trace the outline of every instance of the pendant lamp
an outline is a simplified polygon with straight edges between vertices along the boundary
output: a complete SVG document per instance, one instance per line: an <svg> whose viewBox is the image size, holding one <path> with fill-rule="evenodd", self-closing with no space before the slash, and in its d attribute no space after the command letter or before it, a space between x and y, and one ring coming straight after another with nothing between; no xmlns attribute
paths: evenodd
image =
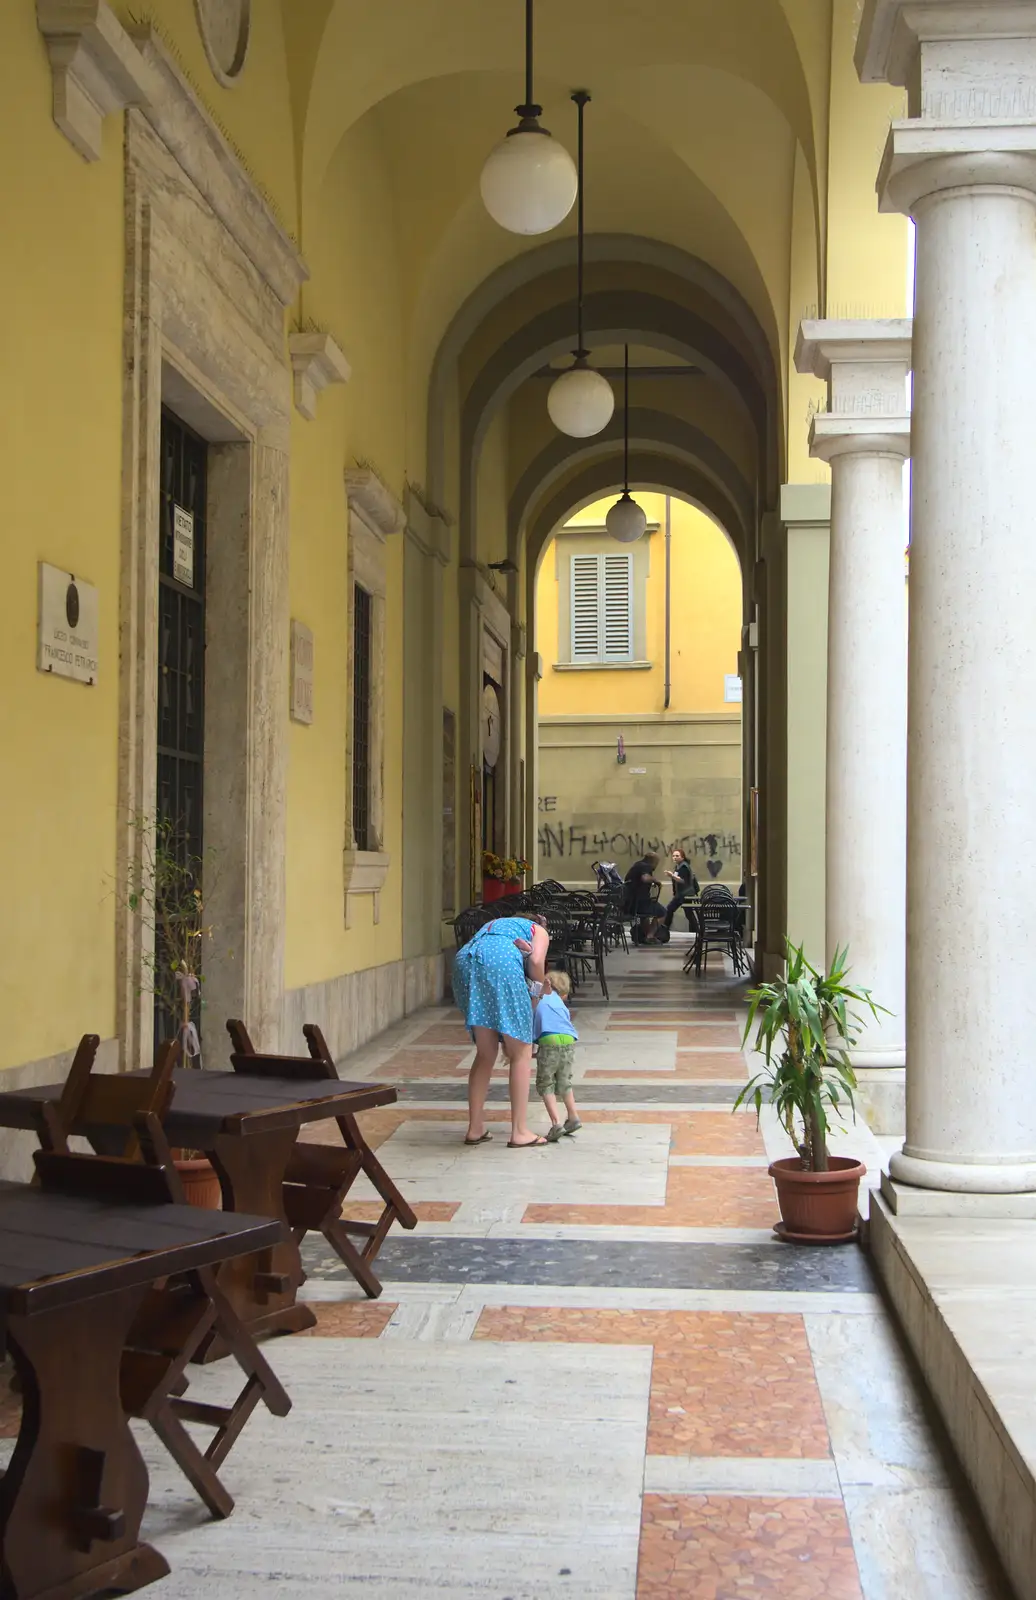
<svg viewBox="0 0 1036 1600"><path fill-rule="evenodd" d="M647 525L646 514L642 508L629 494L629 348L627 344L624 349L624 493L607 512L606 526L610 535L620 543L631 543L637 541L645 533Z"/></svg>
<svg viewBox="0 0 1036 1600"><path fill-rule="evenodd" d="M614 410L614 393L607 379L588 365L588 352L584 346L584 111L591 98L587 91L581 90L571 95L578 109L577 191L578 195L577 255L577 346L572 367L557 378L548 393L547 406L552 421L562 433L575 438L593 437L608 425Z"/></svg>
<svg viewBox="0 0 1036 1600"><path fill-rule="evenodd" d="M490 154L483 167L480 183L482 200L491 218L511 233L528 236L543 234L557 227L569 213L576 199L577 179L575 167L567 150L538 121L543 109L533 101L533 0L526 0L526 54L525 103L515 108L520 122Z"/></svg>

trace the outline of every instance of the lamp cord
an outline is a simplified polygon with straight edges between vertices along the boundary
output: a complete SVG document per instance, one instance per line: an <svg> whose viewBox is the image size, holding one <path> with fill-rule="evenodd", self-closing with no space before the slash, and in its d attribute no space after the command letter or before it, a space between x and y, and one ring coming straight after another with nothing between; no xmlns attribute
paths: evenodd
<svg viewBox="0 0 1036 1600"><path fill-rule="evenodd" d="M534 88L533 83L533 18L534 0L526 0L526 63L525 86L525 101L526 107L531 107L533 103Z"/></svg>
<svg viewBox="0 0 1036 1600"><path fill-rule="evenodd" d="M584 109L590 98L586 91L578 91L571 95L577 106L578 127L577 144L577 322L578 329L577 348L577 360L586 356L584 345Z"/></svg>
<svg viewBox="0 0 1036 1600"><path fill-rule="evenodd" d="M624 494L628 496L629 460L629 348L627 343L624 347Z"/></svg>

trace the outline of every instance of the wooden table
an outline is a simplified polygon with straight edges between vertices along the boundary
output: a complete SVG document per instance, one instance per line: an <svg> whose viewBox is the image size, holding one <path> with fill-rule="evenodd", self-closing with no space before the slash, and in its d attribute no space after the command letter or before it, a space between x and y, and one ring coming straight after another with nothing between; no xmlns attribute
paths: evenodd
<svg viewBox="0 0 1036 1600"><path fill-rule="evenodd" d="M225 1210L265 1216L286 1224L283 1197L284 1176L300 1128L307 1123L395 1103L398 1094L391 1086L321 1079L312 1082L218 1071L180 1069L173 1073L174 1095L163 1127L172 1146L206 1151L220 1177ZM259 1254L226 1261L218 1273L218 1283L252 1337L299 1331L315 1325L315 1314L295 1297L304 1277L300 1252L286 1225L282 1237ZM42 1105L61 1096L61 1083L0 1093L0 1126L36 1130ZM106 1142L104 1129L76 1127L102 1153L117 1152L125 1140L124 1128ZM217 1336L200 1353L206 1361L218 1359L227 1351Z"/></svg>
<svg viewBox="0 0 1036 1600"><path fill-rule="evenodd" d="M148 1473L120 1404L120 1368L127 1331L154 1281L275 1245L282 1226L272 1218L122 1200L86 1199L0 1181L0 1310L23 1395L21 1430L11 1464L0 1485L0 1591L6 1600L69 1600L110 1590L129 1593L168 1573L165 1558L138 1538L148 1491Z"/></svg>

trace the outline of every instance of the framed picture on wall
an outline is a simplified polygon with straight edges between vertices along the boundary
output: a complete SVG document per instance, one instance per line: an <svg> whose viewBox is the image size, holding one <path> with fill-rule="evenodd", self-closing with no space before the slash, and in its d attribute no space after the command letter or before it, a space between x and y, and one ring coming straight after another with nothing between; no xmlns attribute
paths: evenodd
<svg viewBox="0 0 1036 1600"><path fill-rule="evenodd" d="M749 837L749 870L752 877L758 877L759 841L759 815L760 793L759 788L753 788L750 792Z"/></svg>

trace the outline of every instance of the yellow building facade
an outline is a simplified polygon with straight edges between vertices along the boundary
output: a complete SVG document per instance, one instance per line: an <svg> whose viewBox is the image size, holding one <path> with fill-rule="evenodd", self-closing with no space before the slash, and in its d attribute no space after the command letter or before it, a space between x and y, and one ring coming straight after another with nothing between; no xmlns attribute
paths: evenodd
<svg viewBox="0 0 1036 1600"><path fill-rule="evenodd" d="M125 901L149 822L164 805L186 815L213 860L205 1035L218 1058L224 1016L243 1015L264 1042L295 1036L303 1018L322 1021L334 1050L344 1050L440 992L449 916L475 894L488 797L484 691L493 686L501 727L492 801L497 842L530 855L540 828L539 722L588 714L604 692L622 718L661 718L662 531L646 538L645 668L560 673L552 550L621 486L621 407L599 439L560 437L547 417L543 369L567 361L574 339L574 215L549 237L519 238L494 224L479 200L480 165L507 128L522 69L520 8L462 0L360 6L357 0L153 0L145 16L121 0L12 0L0 17L0 199L5 231L0 287L7 313L0 423L6 503L0 734L8 783L2 857L8 907L0 1065L8 1083L52 1080L83 1031L100 1033L108 1063L150 1060L153 1006L140 981L147 939ZM546 125L574 147L573 86L589 84L585 327L592 349L696 368L694 381L645 376L630 411L630 474L660 528L668 492L674 521L671 716L717 731L727 810L693 812L686 831L727 832L746 852L748 795L762 793L755 876L759 952L779 952L790 905L805 927L824 900L815 836L796 842L787 820L819 809L814 706L791 693L800 662L823 658L826 467L807 456L807 418L825 387L793 370L794 331L805 312L904 313L906 223L875 212L874 172L898 91L860 85L852 66L852 8L836 0L739 0L655 5L630 36L627 14L575 0L544 11L536 46ZM92 682L41 669L43 567L97 605ZM807 533L781 513L787 485L811 501ZM744 741L722 683L744 677Z"/></svg>
<svg viewBox="0 0 1036 1600"><path fill-rule="evenodd" d="M683 499L638 488L637 498L647 517L647 534L628 549L616 543L605 526L610 499L585 507L558 529L541 562L536 590L539 732L538 859L543 872L575 882L593 881L593 860L613 861L623 873L648 848L664 853L678 845L688 853L700 878L742 881L742 800L741 683L742 587L738 557L726 532L703 511Z"/></svg>

